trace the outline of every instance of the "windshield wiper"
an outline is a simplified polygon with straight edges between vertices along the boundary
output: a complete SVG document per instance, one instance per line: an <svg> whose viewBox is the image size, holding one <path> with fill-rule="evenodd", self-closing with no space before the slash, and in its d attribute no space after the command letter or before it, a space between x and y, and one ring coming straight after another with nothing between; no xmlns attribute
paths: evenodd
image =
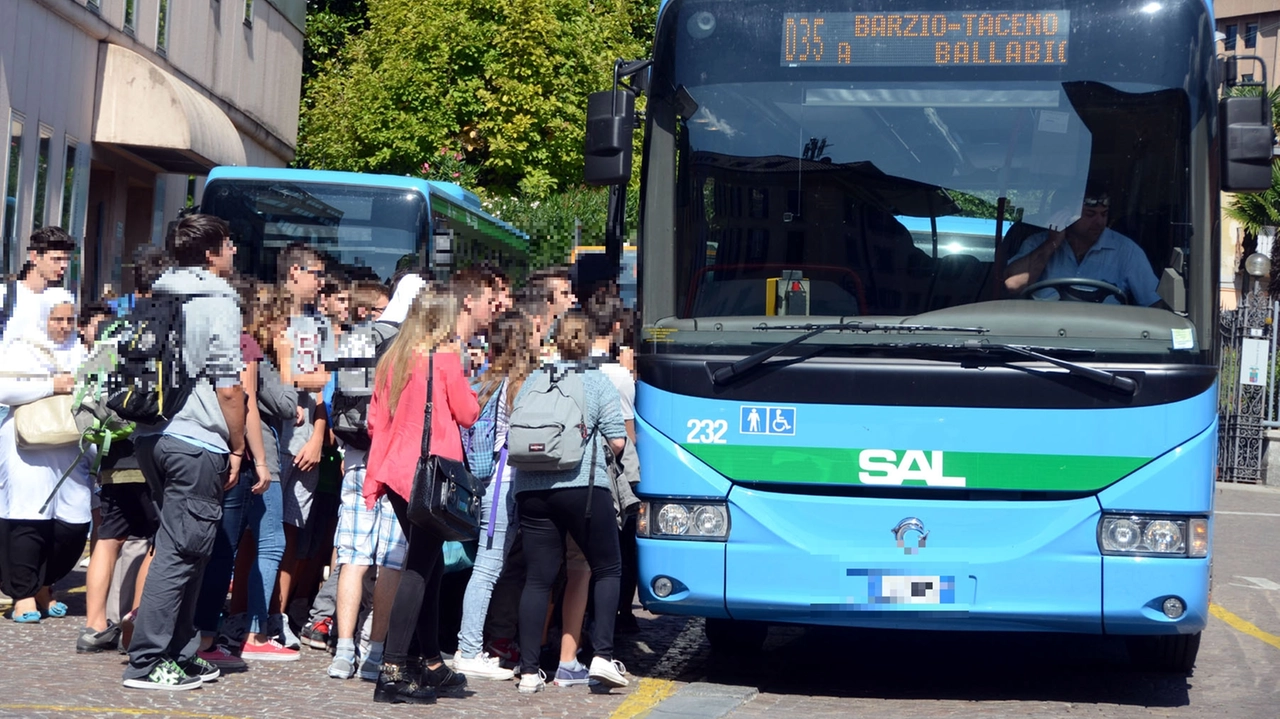
<svg viewBox="0 0 1280 719"><path fill-rule="evenodd" d="M765 349L711 372L712 383L719 386L727 385L735 378L753 369L778 354L822 333L833 330L870 332L879 331L924 332L944 332L983 333L989 331L982 327L959 327L861 322L846 322L848 323L760 326L756 330L807 330L804 334L782 343Z"/></svg>
<svg viewBox="0 0 1280 719"><path fill-rule="evenodd" d="M969 340L959 346L966 350L972 350L984 353L997 352L1005 352L1051 364L1066 370L1071 375L1084 378L1106 387L1131 396L1137 392L1137 382L1131 378L1122 376L1110 371L1096 368L1055 357L1027 346L987 342L978 340Z"/></svg>

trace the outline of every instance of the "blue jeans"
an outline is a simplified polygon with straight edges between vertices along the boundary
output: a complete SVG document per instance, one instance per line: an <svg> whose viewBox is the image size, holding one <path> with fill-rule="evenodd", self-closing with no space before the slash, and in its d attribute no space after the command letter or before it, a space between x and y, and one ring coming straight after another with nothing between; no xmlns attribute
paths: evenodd
<svg viewBox="0 0 1280 719"><path fill-rule="evenodd" d="M505 557L505 537L510 517L514 509L514 496L509 492L512 475L509 465L500 484L495 490L496 480L490 483L482 502L480 537L472 574L464 594L462 618L458 639L458 655L467 658L474 658L482 652L484 626L493 589L502 570ZM493 536L489 537L489 527L491 512L493 516ZM495 502L498 506L498 512L492 512Z"/></svg>
<svg viewBox="0 0 1280 719"><path fill-rule="evenodd" d="M284 551L283 500L280 482L272 481L264 494L256 495L249 491L258 479L252 471L244 471L237 485L224 494L223 516L211 559L206 567L195 616L195 626L204 634L213 634L217 629L228 585L232 576L239 542L246 529L251 530L257 541L257 558L251 569L248 587L249 632L265 632L269 615L268 604L275 587L278 569Z"/></svg>

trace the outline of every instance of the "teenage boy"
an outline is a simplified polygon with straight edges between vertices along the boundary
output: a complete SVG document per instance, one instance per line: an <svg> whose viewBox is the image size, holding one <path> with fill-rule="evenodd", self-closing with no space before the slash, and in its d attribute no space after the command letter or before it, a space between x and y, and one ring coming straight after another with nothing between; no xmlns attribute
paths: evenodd
<svg viewBox="0 0 1280 719"><path fill-rule="evenodd" d="M499 275L485 265L461 270L453 275L450 282L450 287L457 298L460 311L456 329L460 355L465 359L469 357L468 344L477 337L486 333L495 316L498 299Z"/></svg>
<svg viewBox="0 0 1280 719"><path fill-rule="evenodd" d="M194 689L220 675L216 667L195 656L199 643L193 621L200 581L218 530L223 492L237 481L245 448L245 396L239 378L243 365L239 343L241 326L237 292L223 279L231 274L236 249L224 221L209 215L191 214L173 225L166 243L178 266L166 272L154 283L153 292L185 295L181 349L186 370L196 381L191 394L170 422L138 428L135 433L135 455L160 509L160 524L132 638L122 684L129 688L172 690Z"/></svg>
<svg viewBox="0 0 1280 719"><path fill-rule="evenodd" d="M35 328L40 324L41 304L38 296L49 286L60 286L69 264L71 254L76 248L75 242L62 228L50 226L36 231L30 237L28 245L28 258L15 283L0 283L0 317L8 317L8 321L0 329L0 344L11 338L19 338L27 328ZM9 297L9 287L14 287L16 298Z"/></svg>
<svg viewBox="0 0 1280 719"><path fill-rule="evenodd" d="M361 677L376 681L381 662L383 647L389 626L389 615L399 583L407 542L387 498L383 498L371 509L367 509L362 494L367 452L354 446L343 445L344 474L341 495L341 506L335 543L337 552L337 643L334 658L328 670L329 677L344 679L352 677L357 670L356 641L357 625L365 594L366 576L369 567L376 567L377 576L372 590L372 613L368 650L360 667ZM374 342L373 322L381 316L389 301L389 294L384 286L360 282L355 289L355 315L362 320L347 337L351 341ZM343 386L372 388L372 373L358 368L341 373Z"/></svg>
<svg viewBox="0 0 1280 719"><path fill-rule="evenodd" d="M280 438L282 453L281 480L284 500L285 550L280 567L277 596L281 614L273 616L273 625L277 623L282 644L291 649L300 648L300 642L289 626L287 611L294 584L304 566L306 557L299 557L299 547L309 521L319 480L319 469L327 427L327 417L317 397L329 382L330 374L323 364L334 359L334 328L318 310L317 303L325 275L325 266L321 254L304 243L293 243L286 247L277 258L278 277L289 304L289 326L275 344L276 360L283 381L299 388L299 408L305 419L301 425L285 427ZM242 656L248 657L254 648L247 645Z"/></svg>

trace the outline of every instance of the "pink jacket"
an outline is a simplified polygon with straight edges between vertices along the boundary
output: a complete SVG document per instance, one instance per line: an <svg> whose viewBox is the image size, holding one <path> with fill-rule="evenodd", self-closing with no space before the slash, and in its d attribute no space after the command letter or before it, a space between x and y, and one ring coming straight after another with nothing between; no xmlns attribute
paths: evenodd
<svg viewBox="0 0 1280 719"><path fill-rule="evenodd" d="M367 505L370 509L387 489L408 500L420 455L426 399L428 358L420 355L416 360L414 370L400 397L394 417L390 414L387 403L391 373L387 373L387 380L375 388L369 407L367 422L372 442L368 456L363 493ZM458 355L450 352L436 352L434 362L434 393L431 434L431 454L461 461L464 457L459 426L470 427L477 421L480 410L476 395L468 383Z"/></svg>

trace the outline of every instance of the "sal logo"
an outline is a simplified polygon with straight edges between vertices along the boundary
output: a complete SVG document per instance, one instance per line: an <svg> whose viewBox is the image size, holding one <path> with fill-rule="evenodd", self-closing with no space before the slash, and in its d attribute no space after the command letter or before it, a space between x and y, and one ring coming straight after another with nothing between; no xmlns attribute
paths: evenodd
<svg viewBox="0 0 1280 719"><path fill-rule="evenodd" d="M796 424L797 412L795 407L740 406L740 434L795 436L796 432Z"/></svg>

